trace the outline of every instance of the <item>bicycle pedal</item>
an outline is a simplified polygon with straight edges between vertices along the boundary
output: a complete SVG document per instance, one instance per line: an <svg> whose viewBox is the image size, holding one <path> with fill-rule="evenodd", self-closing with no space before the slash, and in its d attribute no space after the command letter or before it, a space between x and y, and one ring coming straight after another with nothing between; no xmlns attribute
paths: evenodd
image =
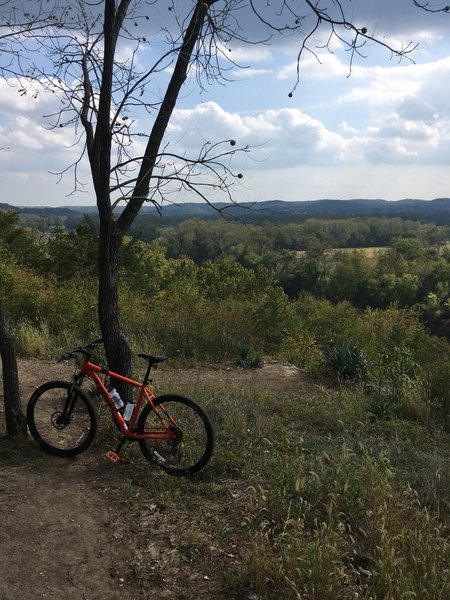
<svg viewBox="0 0 450 600"><path fill-rule="evenodd" d="M111 462L116 463L120 461L120 456L115 452L111 450L104 454L105 458L109 459Z"/></svg>

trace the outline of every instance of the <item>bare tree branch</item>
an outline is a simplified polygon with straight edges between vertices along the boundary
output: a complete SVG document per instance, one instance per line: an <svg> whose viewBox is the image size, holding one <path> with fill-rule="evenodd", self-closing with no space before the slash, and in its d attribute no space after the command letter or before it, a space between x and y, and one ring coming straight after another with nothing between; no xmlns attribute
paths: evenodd
<svg viewBox="0 0 450 600"><path fill-rule="evenodd" d="M260 21L275 32L282 34L300 34L302 38L297 56L297 78L289 95L291 96L300 83L301 60L305 52L314 55L320 64L317 50L325 48L332 53L331 44L332 40L338 40L349 53L349 77L351 73L355 57L366 58L362 51L368 42L372 42L377 45L386 49L391 55L400 59L405 58L412 61L411 55L417 47L417 43L409 42L399 47L392 46L382 38L370 34L367 27L359 27L345 16L344 9L341 0L331 0L331 6L322 7L319 1L306 0L296 3L289 2L282 0L278 2L278 16L286 15L285 20L278 24L263 15L263 4L254 0L249 0L251 8ZM324 28L327 28L327 41L325 46L311 46L315 35ZM310 10L305 14L300 14L300 5L305 5ZM308 25L308 31L304 31L307 19L313 18L313 23ZM272 5L270 1L266 0L266 7Z"/></svg>
<svg viewBox="0 0 450 600"><path fill-rule="evenodd" d="M443 7L439 7L437 8L430 4L430 2L424 2L417 0L413 0L415 6L427 12L434 13L444 12L449 13L450 11L450 6L448 5L447 5Z"/></svg>

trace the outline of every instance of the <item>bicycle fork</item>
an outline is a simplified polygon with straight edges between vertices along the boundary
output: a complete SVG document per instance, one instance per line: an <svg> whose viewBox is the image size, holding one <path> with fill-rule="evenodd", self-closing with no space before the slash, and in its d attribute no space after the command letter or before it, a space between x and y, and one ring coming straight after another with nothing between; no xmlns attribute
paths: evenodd
<svg viewBox="0 0 450 600"><path fill-rule="evenodd" d="M75 381L71 386L67 393L67 396L62 412L55 418L56 424L59 428L64 428L69 425L75 408L76 402L76 393L74 393Z"/></svg>

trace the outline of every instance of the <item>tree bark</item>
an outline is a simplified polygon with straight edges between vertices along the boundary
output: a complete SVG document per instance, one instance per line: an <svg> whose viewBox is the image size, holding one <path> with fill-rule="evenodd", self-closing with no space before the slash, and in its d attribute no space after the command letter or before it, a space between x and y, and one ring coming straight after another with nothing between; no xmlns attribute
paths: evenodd
<svg viewBox="0 0 450 600"><path fill-rule="evenodd" d="M109 369L127 376L131 376L131 349L120 322L119 309L119 270L120 248L123 236L114 220L109 188L111 159L111 138L110 119L112 95L112 84L114 73L114 60L117 38L129 5L129 0L122 0L117 8L114 0L106 0L104 11L104 61L97 122L95 136L88 139L88 150L100 221L98 248L98 267L99 273L98 306L99 323L103 338ZM126 400L130 392L123 386L118 385L121 396ZM89 127L85 130L89 133Z"/></svg>
<svg viewBox="0 0 450 600"><path fill-rule="evenodd" d="M8 328L3 308L0 303L0 352L2 363L5 415L7 435L16 436L20 434L26 435L27 431L26 417L22 411L21 406L18 373L17 362L15 348L15 340Z"/></svg>
<svg viewBox="0 0 450 600"><path fill-rule="evenodd" d="M109 368L114 371L131 377L131 368L132 362L130 345L121 325L119 307L119 267L121 242L123 237L111 215L111 218L101 220L100 224L98 261L99 267L99 288L98 303L99 321L104 342L105 350ZM127 390L119 385L119 391L124 400L128 398Z"/></svg>

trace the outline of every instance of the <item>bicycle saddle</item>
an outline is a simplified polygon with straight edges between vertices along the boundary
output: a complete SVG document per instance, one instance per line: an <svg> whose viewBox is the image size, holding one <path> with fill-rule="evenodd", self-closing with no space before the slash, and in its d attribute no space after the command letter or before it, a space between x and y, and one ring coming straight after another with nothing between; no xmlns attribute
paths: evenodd
<svg viewBox="0 0 450 600"><path fill-rule="evenodd" d="M137 356L146 360L150 363L151 366L162 362L168 359L170 357L166 356L160 356L145 354L142 353Z"/></svg>

